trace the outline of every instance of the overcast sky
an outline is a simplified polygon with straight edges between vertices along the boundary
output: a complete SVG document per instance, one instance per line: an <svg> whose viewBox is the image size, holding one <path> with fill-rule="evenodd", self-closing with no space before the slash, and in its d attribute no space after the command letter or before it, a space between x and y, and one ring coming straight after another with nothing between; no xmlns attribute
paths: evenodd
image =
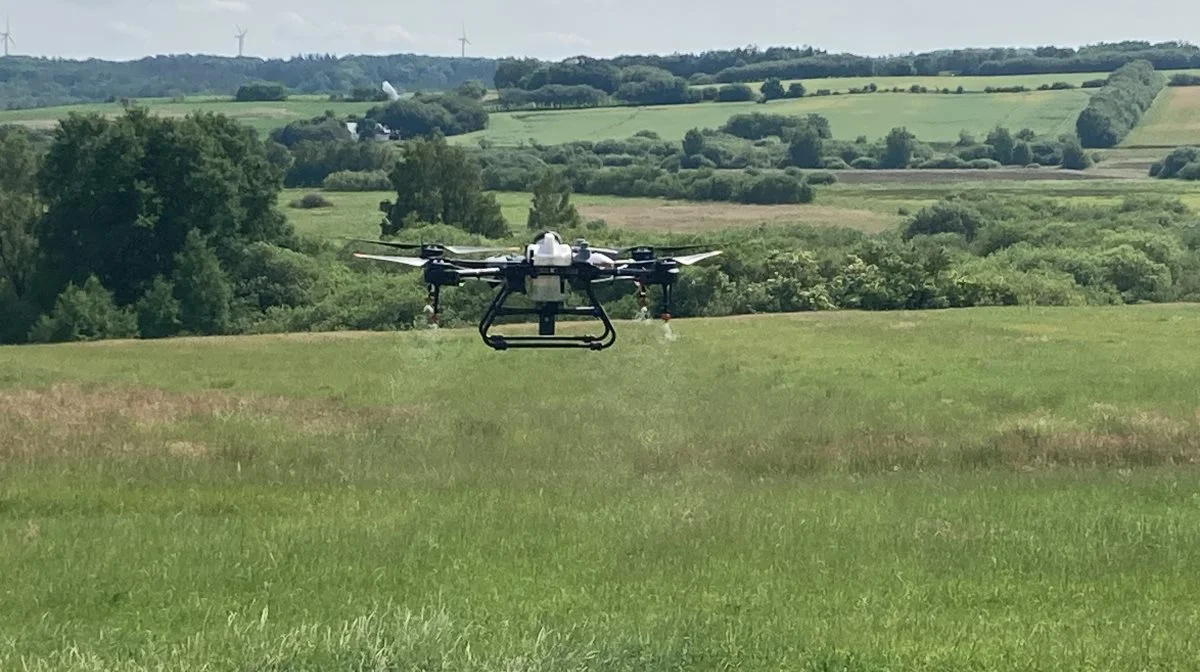
<svg viewBox="0 0 1200 672"><path fill-rule="evenodd" d="M236 54L235 23L247 28L246 53L253 56L286 57L301 53L421 53L456 56L462 22L471 40L467 54L492 57L523 55L554 59L580 54L608 56L624 53L698 51L747 45L811 45L829 50L873 54L928 50L943 47L1056 44L1061 46L1127 39L1200 41L1200 0L1158 0L1150 3L1109 0L1010 0L998 4L967 0L841 0L805 2L788 0L409 0L375 2L361 0L0 0L0 12L10 15L17 53L75 58L131 59L148 55L178 53Z"/></svg>

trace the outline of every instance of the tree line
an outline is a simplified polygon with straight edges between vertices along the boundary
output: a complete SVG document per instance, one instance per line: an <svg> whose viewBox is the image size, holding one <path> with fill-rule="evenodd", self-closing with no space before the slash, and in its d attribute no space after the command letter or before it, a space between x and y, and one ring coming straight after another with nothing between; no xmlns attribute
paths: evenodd
<svg viewBox="0 0 1200 672"><path fill-rule="evenodd" d="M455 58L405 54L383 56L304 55L286 59L184 55L154 56L126 62L91 59L83 61L17 56L0 59L0 102L7 109L40 107L87 102L99 102L130 98L172 97L194 95L232 95L243 85L272 81L291 92L305 94L344 94L359 90L378 90L383 80L406 90L447 90L471 80L492 81L497 61L483 58Z"/></svg>
<svg viewBox="0 0 1200 672"><path fill-rule="evenodd" d="M1076 130L1081 142L1085 147L1094 148L1113 147L1120 143L1137 124L1166 84L1166 80L1149 61L1139 60L1123 66L1110 75L1106 84L1090 98L1089 103L1077 119Z"/></svg>
<svg viewBox="0 0 1200 672"><path fill-rule="evenodd" d="M302 239L290 227L277 201L287 167L268 141L224 116L198 113L182 118L160 118L134 107L116 119L73 114L38 148L19 130L0 131L0 340L11 342L347 329L402 329L420 325L425 296L419 275L350 259L348 252L363 246ZM727 251L715 264L684 276L676 293L679 316L849 308L887 310L1029 303L1064 305L1200 299L1200 238L1196 214L1175 199L1131 197L1113 206L1071 206L1053 200L980 196L950 197L908 217L902 228L871 235L844 229L789 226L734 229L705 236ZM584 184L634 190L675 180L693 190L769 192L813 185L818 172L790 169L736 173L735 179L763 178L758 183L730 184L716 170L617 164L638 153L687 163L725 159L736 151L794 153L782 139L768 139L770 149L725 133L697 131L676 142L645 134L623 141L503 150L513 165L524 163L534 177L530 215L518 231L503 217L488 184L505 170L486 149L452 146L439 136L406 140L386 173L394 196L381 205L380 236L411 241L521 244L533 227L555 227L567 235L614 247L633 242L630 235L581 216L570 202L576 180L571 163L581 161L596 171ZM445 324L475 321L489 299L489 287L472 285L447 297ZM819 119L790 123L792 142L830 142ZM904 160L912 146L902 129L880 146L887 162ZM616 315L633 314L634 300L628 287L604 287ZM1008 145L1001 133L989 139L994 152ZM665 241L666 235L638 233L638 240Z"/></svg>

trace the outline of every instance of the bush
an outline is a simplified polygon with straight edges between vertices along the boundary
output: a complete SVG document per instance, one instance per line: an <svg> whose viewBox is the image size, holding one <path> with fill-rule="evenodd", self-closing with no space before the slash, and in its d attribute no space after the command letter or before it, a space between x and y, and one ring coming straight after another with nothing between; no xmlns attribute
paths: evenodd
<svg viewBox="0 0 1200 672"><path fill-rule="evenodd" d="M1091 158L1083 149L1079 140L1073 137L1069 137L1064 140L1062 147L1062 166L1064 169L1077 170L1084 170L1088 168L1093 164Z"/></svg>
<svg viewBox="0 0 1200 672"><path fill-rule="evenodd" d="M1182 170L1190 164L1200 161L1200 147L1179 147L1174 150L1163 159L1152 166L1150 176L1165 179L1179 177Z"/></svg>
<svg viewBox="0 0 1200 672"><path fill-rule="evenodd" d="M322 188L327 191L336 192L351 192L390 191L393 187L386 171L380 170L372 171L338 171L327 176L322 183ZM312 207L328 207L332 204L318 205Z"/></svg>
<svg viewBox="0 0 1200 672"><path fill-rule="evenodd" d="M830 157L824 157L822 161L823 163L823 167L828 170L844 170L850 167L841 157L835 156Z"/></svg>
<svg viewBox="0 0 1200 672"><path fill-rule="evenodd" d="M1200 162L1194 162L1183 167L1177 174L1180 179L1192 181L1200 181Z"/></svg>
<svg viewBox="0 0 1200 672"><path fill-rule="evenodd" d="M850 166L855 169L866 170L873 170L879 168L879 161L872 157L862 156L851 161Z"/></svg>
<svg viewBox="0 0 1200 672"><path fill-rule="evenodd" d="M831 173L823 171L810 172L807 178L807 183L814 185L829 185L837 182L837 177Z"/></svg>
<svg viewBox="0 0 1200 672"><path fill-rule="evenodd" d="M743 84L727 84L719 88L716 99L719 102L744 102L756 100L756 95L750 86Z"/></svg>
<svg viewBox="0 0 1200 672"><path fill-rule="evenodd" d="M988 170L1002 167L1001 163L992 159L975 159L967 162L966 167L972 169Z"/></svg>
<svg viewBox="0 0 1200 672"><path fill-rule="evenodd" d="M1173 87L1200 86L1200 75L1188 73L1178 73L1171 76L1168 85Z"/></svg>
<svg viewBox="0 0 1200 672"><path fill-rule="evenodd" d="M1082 83L1081 88L1089 89L1092 88L1100 88L1107 84L1107 78L1102 79L1097 79L1087 80Z"/></svg>
<svg viewBox="0 0 1200 672"><path fill-rule="evenodd" d="M903 233L903 239L908 240L918 235L931 235L945 233L961 234L968 242L974 239L984 221L980 212L974 208L957 202L941 201L919 211L907 225Z"/></svg>
<svg viewBox="0 0 1200 672"><path fill-rule="evenodd" d="M300 209L311 209L333 207L333 204L321 194L311 193L290 202L289 207Z"/></svg>
<svg viewBox="0 0 1200 672"><path fill-rule="evenodd" d="M283 84L262 82L264 83L245 84L239 87L234 97L236 102L277 101L282 101L287 100L287 91Z"/></svg>
<svg viewBox="0 0 1200 672"><path fill-rule="evenodd" d="M967 163L957 156L953 155L946 155L929 159L920 163L916 167L920 169L962 169L967 167Z"/></svg>
<svg viewBox="0 0 1200 672"><path fill-rule="evenodd" d="M56 299L54 307L50 313L41 317L32 328L29 339L35 342L53 342L86 341L119 338L132 338L137 336L137 318L133 311L115 306L112 293L105 289L96 276L89 276L80 288L71 282Z"/></svg>

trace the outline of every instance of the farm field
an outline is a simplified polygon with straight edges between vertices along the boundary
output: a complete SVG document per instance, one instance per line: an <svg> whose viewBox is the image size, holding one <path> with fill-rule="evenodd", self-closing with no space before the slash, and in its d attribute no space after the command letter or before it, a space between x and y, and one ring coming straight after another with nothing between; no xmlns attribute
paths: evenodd
<svg viewBox="0 0 1200 672"><path fill-rule="evenodd" d="M760 206L575 194L570 197L585 220L603 219L609 227L634 230L683 233L762 224L792 224L816 226L842 226L873 233L899 225L905 218L897 213L902 208L912 212L956 192L982 192L1007 195L1060 198L1079 203L1114 204L1131 195L1177 197L1194 210L1200 211L1200 185L1176 180L1164 181L1146 179L982 180L980 171L908 171L838 171L839 184L818 187L816 203L803 205ZM334 207L308 210L283 208L300 234L331 240L343 237L379 237L377 203L394 198L394 194L383 192L353 193L322 192ZM513 232L524 232L531 197L529 193L505 192L496 194ZM283 204L301 197L310 190L286 190L280 199Z"/></svg>
<svg viewBox="0 0 1200 672"><path fill-rule="evenodd" d="M953 91L960 85L968 92L982 92L988 87L1001 87L1024 86L1032 90L1042 85L1051 85L1058 82L1065 82L1077 87L1090 80L1107 78L1111 73L1107 72L1063 73L983 76L977 75L846 77L784 80L785 88L793 82L802 82L811 94L821 88L836 92L846 92L853 88L861 89L873 83L882 88L891 89L897 87L907 89L913 85L925 86L932 91L947 88ZM1192 69L1160 70L1167 77L1177 73L1200 74L1200 70ZM763 84L759 81L748 84L756 90ZM723 86L723 84L698 86L694 88L710 88Z"/></svg>
<svg viewBox="0 0 1200 672"><path fill-rule="evenodd" d="M340 116L363 113L380 103L358 103L330 102L327 96L295 96L285 102L232 102L226 97L194 97L180 103L167 99L137 99L137 103L160 115L181 117L196 111L220 113L255 128L264 135L274 129L296 120L322 116L326 110L332 110ZM16 123L30 128L47 129L55 127L58 121L73 112L84 113L97 113L109 116L119 116L124 110L119 103L73 105L47 108L0 111L0 124Z"/></svg>
<svg viewBox="0 0 1200 672"><path fill-rule="evenodd" d="M0 633L0 668L40 671L471 669L475 670L1072 670L1187 669L1200 655L1197 625L1200 459L1200 307L1161 305L1079 309L988 309L872 314L850 312L677 321L670 341L658 326L620 322L618 345L605 353L493 353L471 329L381 334L317 334L0 348Z"/></svg>
<svg viewBox="0 0 1200 672"><path fill-rule="evenodd" d="M736 113L763 112L790 115L818 113L828 117L835 138L852 140L861 135L879 139L896 126L905 126L923 141L954 141L963 129L980 135L1000 124L1016 129L1028 127L1041 134L1055 135L1072 129L1076 118L1089 99L1088 91L1073 90L1008 94L951 95L933 94L880 94L856 96L809 97L774 101L765 105L754 103L707 103L688 105L494 113L487 130L451 138L453 142L472 143L483 137L495 143L512 145L533 139L548 145L571 141L628 137L641 130L653 131L668 139L681 139L690 128L719 127Z"/></svg>
<svg viewBox="0 0 1200 672"><path fill-rule="evenodd" d="M1200 144L1200 87L1167 87L1159 96L1140 122L1123 142L1122 146L1134 147L1145 146L1167 147Z"/></svg>

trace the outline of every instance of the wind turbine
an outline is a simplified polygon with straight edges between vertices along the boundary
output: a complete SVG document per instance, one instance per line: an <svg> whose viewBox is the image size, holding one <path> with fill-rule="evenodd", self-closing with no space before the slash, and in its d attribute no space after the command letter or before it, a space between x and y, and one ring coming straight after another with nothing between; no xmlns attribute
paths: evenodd
<svg viewBox="0 0 1200 672"><path fill-rule="evenodd" d="M465 57L465 49L467 45L471 43L467 37L465 29L465 21L463 27L462 37L457 40L461 43L462 49L462 57L466 58Z"/></svg>
<svg viewBox="0 0 1200 672"><path fill-rule="evenodd" d="M10 55L10 46L15 47L15 42L12 38L11 33L10 18L6 16L6 21L4 33L0 33L0 38L3 42L4 56L7 57Z"/></svg>
<svg viewBox="0 0 1200 672"><path fill-rule="evenodd" d="M248 31L243 29L239 26L236 26L238 32L235 34L235 38L238 40L238 56L241 57L243 56L244 46L244 41Z"/></svg>

